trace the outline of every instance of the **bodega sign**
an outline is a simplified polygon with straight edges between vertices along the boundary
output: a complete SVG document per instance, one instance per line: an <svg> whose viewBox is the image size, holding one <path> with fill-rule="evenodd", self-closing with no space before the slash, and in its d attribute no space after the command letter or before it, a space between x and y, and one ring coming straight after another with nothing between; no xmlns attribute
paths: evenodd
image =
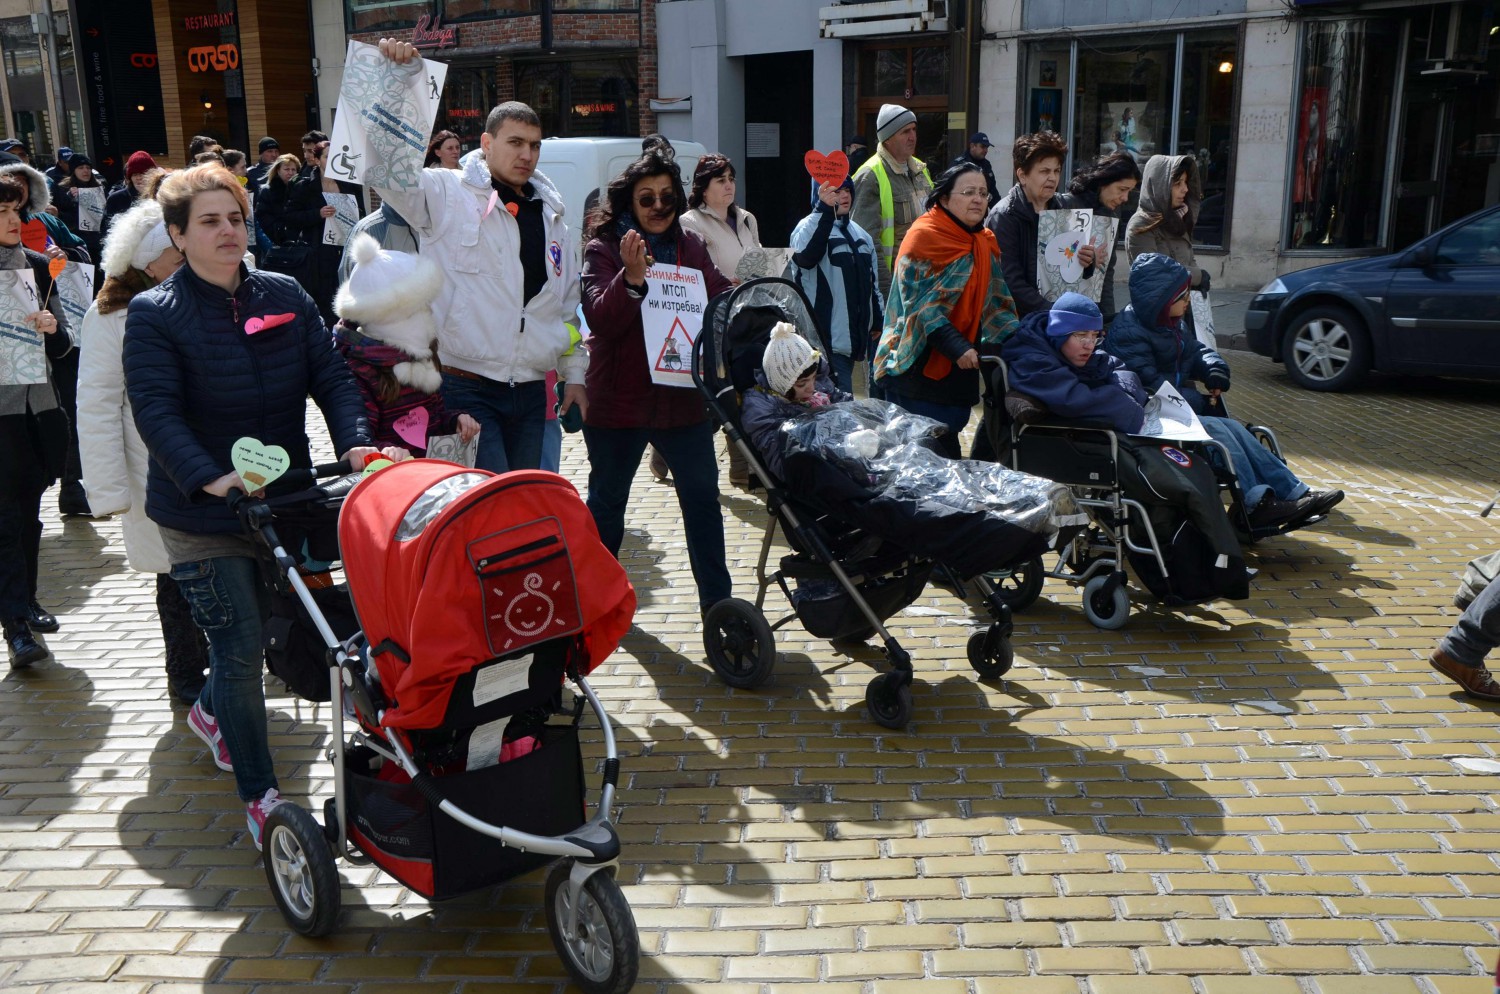
<svg viewBox="0 0 1500 994"><path fill-rule="evenodd" d="M419 49L445 48L457 46L457 27L442 26L439 17L430 14L421 16L417 23L410 40L412 45Z"/></svg>

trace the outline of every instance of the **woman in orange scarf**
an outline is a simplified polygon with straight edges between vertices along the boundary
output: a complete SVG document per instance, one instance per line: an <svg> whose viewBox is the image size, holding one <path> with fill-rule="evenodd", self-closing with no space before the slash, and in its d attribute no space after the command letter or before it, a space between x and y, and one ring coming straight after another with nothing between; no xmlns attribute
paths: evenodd
<svg viewBox="0 0 1500 994"><path fill-rule="evenodd" d="M960 456L959 436L979 398L979 349L997 346L1013 333L1018 322L1015 306L1000 270L1000 253L993 234L982 225L988 204L988 188L983 172L968 162L950 168L940 177L923 213L903 238L894 272L884 328L874 361L876 384L888 400L910 411L939 421L949 429L941 448L955 459Z"/></svg>

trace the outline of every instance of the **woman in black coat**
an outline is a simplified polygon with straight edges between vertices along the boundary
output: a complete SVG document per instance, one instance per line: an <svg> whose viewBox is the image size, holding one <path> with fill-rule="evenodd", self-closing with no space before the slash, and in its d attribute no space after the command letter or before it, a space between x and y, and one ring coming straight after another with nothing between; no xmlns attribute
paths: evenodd
<svg viewBox="0 0 1500 994"><path fill-rule="evenodd" d="M37 601L38 559L41 533L40 508L43 493L61 473L68 444L68 425L52 378L51 363L73 352L61 303L52 291L46 258L21 246L22 211L45 211L49 201L48 184L42 173L15 163L0 170L0 271L30 270L34 278L38 307L24 318L24 323L42 338L41 382L13 382L0 384L0 617L13 668L25 668L46 657L47 652L36 640L33 633L57 631L58 623ZM6 376L6 380L30 380L35 376Z"/></svg>

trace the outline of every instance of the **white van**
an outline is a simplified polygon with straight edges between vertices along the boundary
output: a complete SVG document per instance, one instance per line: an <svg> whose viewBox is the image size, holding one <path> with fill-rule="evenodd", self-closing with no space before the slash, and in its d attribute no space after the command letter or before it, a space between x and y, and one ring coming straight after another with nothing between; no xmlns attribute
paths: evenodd
<svg viewBox="0 0 1500 994"><path fill-rule="evenodd" d="M566 210L565 218L580 251L586 214L604 194L609 182L641 155L641 138L546 138L542 143L537 169L549 179L562 195ZM705 147L695 141L671 140L676 152L676 162L681 168L686 193L699 160L706 152ZM685 203L679 209L687 210Z"/></svg>

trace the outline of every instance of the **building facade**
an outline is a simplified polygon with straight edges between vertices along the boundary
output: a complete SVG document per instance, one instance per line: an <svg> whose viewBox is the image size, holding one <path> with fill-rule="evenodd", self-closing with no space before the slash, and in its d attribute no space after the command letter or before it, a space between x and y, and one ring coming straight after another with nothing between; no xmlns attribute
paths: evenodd
<svg viewBox="0 0 1500 994"><path fill-rule="evenodd" d="M0 0L0 58L5 68L0 77L0 108L3 112L3 136L22 140L39 163L50 164L58 147L89 149L72 28L67 3L61 2L48 6L45 0Z"/></svg>
<svg viewBox="0 0 1500 994"><path fill-rule="evenodd" d="M1199 260L1221 285L1258 286L1281 272L1398 248L1500 197L1500 54L1490 2L1343 3L1254 0L1073 0L1066 4L1003 0L987 4L978 117L996 139L1052 126L1071 144L1070 169L1097 155L1125 149L1142 162L1152 154L1193 155L1199 163L1205 197L1197 231Z"/></svg>
<svg viewBox="0 0 1500 994"><path fill-rule="evenodd" d="M449 66L435 129L456 132L466 150L477 147L486 116L497 103L515 98L536 109L548 137L605 137L636 136L656 130L656 119L645 94L655 93L657 82L655 0L417 0L408 3L383 0L343 0L342 9L347 38L373 44L384 36L412 41L428 56ZM331 123L345 47L340 43L336 55L327 43L320 43L320 90L325 125Z"/></svg>

